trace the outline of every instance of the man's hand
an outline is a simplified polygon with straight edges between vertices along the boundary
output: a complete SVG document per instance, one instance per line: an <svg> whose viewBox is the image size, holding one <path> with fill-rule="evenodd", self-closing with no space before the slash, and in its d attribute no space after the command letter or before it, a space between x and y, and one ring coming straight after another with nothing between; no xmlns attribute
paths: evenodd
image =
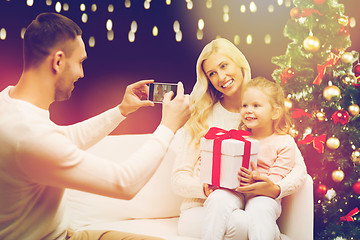
<svg viewBox="0 0 360 240"><path fill-rule="evenodd" d="M189 95L184 95L184 91L183 84L179 81L177 88L177 93L176 97L172 100L171 99L174 93L172 91L165 94L162 105L162 115L161 124L171 129L174 133L186 123L190 116L190 102Z"/></svg>
<svg viewBox="0 0 360 240"><path fill-rule="evenodd" d="M142 107L149 106L154 106L153 102L149 100L147 100L149 91L149 87L146 85L151 83L155 80L142 80L127 86L123 99L119 106L120 111L123 116L126 116Z"/></svg>

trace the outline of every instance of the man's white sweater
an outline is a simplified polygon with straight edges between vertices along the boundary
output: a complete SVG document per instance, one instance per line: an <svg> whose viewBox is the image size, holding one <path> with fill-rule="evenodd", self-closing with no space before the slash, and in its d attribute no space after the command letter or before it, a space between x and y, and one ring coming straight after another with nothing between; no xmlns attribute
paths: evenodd
<svg viewBox="0 0 360 240"><path fill-rule="evenodd" d="M11 98L9 94L10 86L0 93L0 239L4 240L17 239L64 239L68 225L64 217L64 207L63 194L66 187L117 198L124 198L123 191L133 191L144 184L152 175L159 165L173 137L173 132L165 126L159 126L150 140L121 165L99 158L84 151L109 134L125 117L121 115L120 110L116 107L88 120L69 126L58 126L50 120L48 111L37 107L27 102ZM119 146L119 158L121 158L121 146Z"/></svg>

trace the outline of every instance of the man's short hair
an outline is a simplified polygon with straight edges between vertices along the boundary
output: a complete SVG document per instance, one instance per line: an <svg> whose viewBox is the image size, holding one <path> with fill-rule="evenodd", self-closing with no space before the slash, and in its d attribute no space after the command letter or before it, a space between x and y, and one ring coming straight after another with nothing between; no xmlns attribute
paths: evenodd
<svg viewBox="0 0 360 240"><path fill-rule="evenodd" d="M78 36L82 34L81 28L74 22L70 19L66 17L59 14L53 13L41 13L30 23L25 32L23 45L24 61L24 67L25 69L38 66L51 52L51 51L56 45L63 51L67 54L72 54L73 49L68 47L65 43L69 40L74 40Z"/></svg>

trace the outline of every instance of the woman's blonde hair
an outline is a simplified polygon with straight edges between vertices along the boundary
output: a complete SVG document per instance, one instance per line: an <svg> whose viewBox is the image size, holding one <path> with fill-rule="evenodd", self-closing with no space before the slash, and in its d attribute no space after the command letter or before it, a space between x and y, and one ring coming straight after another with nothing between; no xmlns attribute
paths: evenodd
<svg viewBox="0 0 360 240"><path fill-rule="evenodd" d="M198 145L201 137L205 135L209 127L207 121L210 112L214 104L218 102L222 96L221 92L217 91L208 78L203 69L203 64L206 59L208 59L211 54L216 53L225 56L234 62L238 67L242 69L243 77L243 84L251 80L251 72L249 64L242 52L232 43L228 40L223 38L219 38L212 41L205 46L198 58L196 66L197 80L190 95L191 107L191 116L184 128L190 133L192 143Z"/></svg>
<svg viewBox="0 0 360 240"><path fill-rule="evenodd" d="M256 77L247 83L243 88L243 93L250 88L257 88L269 97L270 103L273 109L278 107L280 110L280 114L278 118L274 120L273 125L274 132L278 134L285 134L289 133L289 131L292 125L290 116L286 107L285 106L285 98L283 90L281 86L275 82L267 79L263 77ZM250 130L241 122L239 128L243 130Z"/></svg>

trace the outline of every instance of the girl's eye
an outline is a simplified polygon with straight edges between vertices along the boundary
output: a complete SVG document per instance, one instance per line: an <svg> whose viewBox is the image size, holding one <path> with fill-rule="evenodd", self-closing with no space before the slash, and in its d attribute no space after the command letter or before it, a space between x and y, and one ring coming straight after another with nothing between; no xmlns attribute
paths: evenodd
<svg viewBox="0 0 360 240"><path fill-rule="evenodd" d="M211 72L209 75L209 77L212 77L215 73L216 72Z"/></svg>
<svg viewBox="0 0 360 240"><path fill-rule="evenodd" d="M259 104L255 104L254 107L256 107L256 108L261 106Z"/></svg>
<svg viewBox="0 0 360 240"><path fill-rule="evenodd" d="M241 108L246 108L248 106L245 104L241 106L243 107Z"/></svg>

